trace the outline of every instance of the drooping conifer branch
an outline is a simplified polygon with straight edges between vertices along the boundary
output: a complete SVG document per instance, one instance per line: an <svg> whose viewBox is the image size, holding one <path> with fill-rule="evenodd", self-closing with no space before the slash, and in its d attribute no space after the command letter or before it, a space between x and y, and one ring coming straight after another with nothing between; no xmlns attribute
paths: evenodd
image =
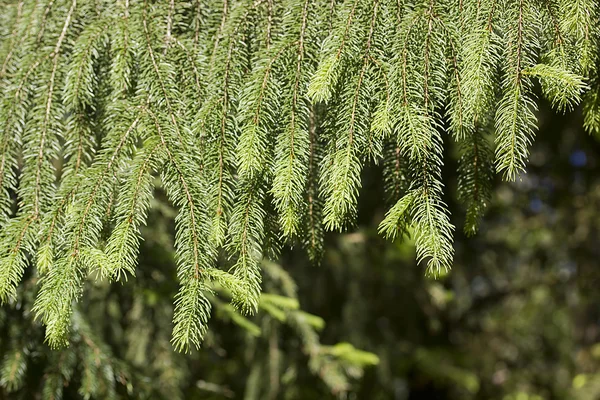
<svg viewBox="0 0 600 400"><path fill-rule="evenodd" d="M417 257L436 276L451 267L453 226L445 201L451 197L443 160L457 154L446 147L458 144L458 198L466 207L464 231L474 234L490 200L495 172L512 181L524 172L536 127L537 81L542 95L559 112L568 112L583 102L584 126L589 132L600 132L599 15L598 0L237 0L180 2L63 0L3 2L0 58L0 299L5 303L19 295L19 284L27 267L40 278L41 288L34 309L47 328L47 340L53 347L67 343L74 304L82 294L88 273L112 280L135 274L141 227L150 207L156 181L179 212L175 220L175 241L180 289L175 301L173 345L184 352L201 343L211 311L211 280L229 292L237 308L250 313L261 307L262 258L277 256L283 242L303 245L316 262L321 254L324 229L348 229L355 222L364 165L382 165L385 191L391 206L379 228L390 239L414 233Z"/></svg>

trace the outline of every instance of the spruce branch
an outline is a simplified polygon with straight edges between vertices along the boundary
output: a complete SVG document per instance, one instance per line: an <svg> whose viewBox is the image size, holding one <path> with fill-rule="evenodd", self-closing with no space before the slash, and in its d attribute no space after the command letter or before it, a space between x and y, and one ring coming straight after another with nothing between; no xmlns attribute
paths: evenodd
<svg viewBox="0 0 600 400"><path fill-rule="evenodd" d="M341 92L343 104L340 108L338 116L337 130L334 147L335 151L325 157L324 162L327 167L323 172L321 183L321 190L324 199L323 214L324 227L329 230L340 229L344 227L349 216L355 213L362 166L360 158L362 148L368 147L369 127L367 120L370 114L369 105L362 99L368 99L370 83L368 74L371 60L372 47L379 6L379 1L375 0L372 5L372 11L369 26L364 41L359 72L354 78L354 83Z"/></svg>
<svg viewBox="0 0 600 400"><path fill-rule="evenodd" d="M107 241L105 251L109 264L102 269L103 274L112 279L119 280L125 272L134 276L137 252L139 248L139 227L145 222L152 194L153 171L159 170L163 156L161 152L163 143L151 137L146 142L141 152L134 158L130 176L126 180L125 186L120 193L114 218L116 222L115 227Z"/></svg>
<svg viewBox="0 0 600 400"><path fill-rule="evenodd" d="M308 106L300 91L302 90L301 84L306 73L302 70L305 53L305 36L307 28L309 0L305 0L302 6L300 28L297 41L296 60L293 75L291 82L292 85L289 102L285 107L288 114L284 121L285 127L278 137L276 149L275 166L272 191L279 216L279 220L284 236L292 237L298 233L300 220L299 216L300 210L303 206L303 191L305 184L307 169L309 147L308 120Z"/></svg>
<svg viewBox="0 0 600 400"><path fill-rule="evenodd" d="M32 2L11 0L2 4L0 56L0 302L19 300L18 286L30 265L41 286L33 310L47 328L46 339L53 348L80 339L88 344L81 356L92 361L102 346L80 328L75 307L88 278L118 279L135 274L139 246L157 180L175 209L175 249L179 290L175 300L173 345L182 352L201 345L210 315L213 288L232 297L233 305L217 307L251 313L259 309L311 336L312 329L287 299L269 296L261 300L265 258L278 259L283 244L301 244L317 262L323 250L323 231L345 229L356 220L363 170L366 164L382 165L384 193L390 207L378 230L391 239L413 233L418 260L426 264L428 273L438 277L451 267L453 227L445 200L449 197L444 159L458 155L458 198L466 207L465 233L474 234L491 198L495 172L512 181L524 171L536 128L537 80L544 96L558 112L567 112L582 104L585 130L600 133L599 16L598 0L353 0L342 2L327 0L227 0L216 3L202 0L189 3L73 0ZM61 394L64 376L51 373L46 386L48 395ZM82 370L86 393L96 393L97 369ZM323 355L340 349L324 349L308 337L306 346ZM457 152L446 139L447 133L455 138ZM310 353L316 366L320 357Z"/></svg>
<svg viewBox="0 0 600 400"><path fill-rule="evenodd" d="M533 15L533 10L529 0L520 0L513 4L509 4L505 14L511 17L507 38L506 49L509 66L502 84L503 92L496 114L496 129L497 133L496 144L496 169L506 180L514 181L520 173L524 171L526 160L529 154L529 147L533 139L536 120L534 113L536 106L531 88L532 84L530 79L522 73L524 69L533 66L539 43L535 37L535 28L537 21L537 15Z"/></svg>

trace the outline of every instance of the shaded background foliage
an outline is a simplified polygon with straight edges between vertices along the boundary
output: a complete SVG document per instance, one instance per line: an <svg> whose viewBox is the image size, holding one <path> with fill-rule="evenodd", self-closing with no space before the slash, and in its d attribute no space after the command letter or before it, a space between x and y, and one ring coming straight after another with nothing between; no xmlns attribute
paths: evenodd
<svg viewBox="0 0 600 400"><path fill-rule="evenodd" d="M0 308L1 396L6 399L51 398L52 385L63 386L63 398L114 398L257 399L317 399L334 398L365 399L592 399L600 397L600 337L597 288L600 230L600 144L582 131L579 112L557 117L542 106L540 133L533 148L528 172L517 183L498 183L480 233L472 238L457 236L453 271L439 280L427 279L415 261L412 242L387 242L377 234L377 225L386 209L380 185L381 168L373 166L365 170L358 226L348 233L328 233L322 265L314 266L300 249L285 249L278 264L264 267L266 293L284 293L278 272L286 271L296 285L300 308L313 315L312 326L320 329L320 344L309 351L302 332L294 327L294 306L282 308L283 317L264 310L247 320L217 302L203 349L189 354L175 354L170 344L172 300L176 290L172 237L174 213L158 188L142 244L137 278L118 286L95 282L76 310L70 348L53 352L43 342L43 330L30 314L35 277L27 279L17 303ZM444 173L451 183L456 157L448 154ZM447 199L457 225L461 206L453 199ZM351 345L378 355L379 363L368 353L344 349ZM321 365L309 354L320 351L324 361Z"/></svg>

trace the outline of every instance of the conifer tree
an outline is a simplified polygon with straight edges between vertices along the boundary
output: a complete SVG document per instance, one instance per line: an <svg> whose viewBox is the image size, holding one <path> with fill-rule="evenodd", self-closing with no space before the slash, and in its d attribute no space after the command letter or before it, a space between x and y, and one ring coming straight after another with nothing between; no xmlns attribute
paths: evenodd
<svg viewBox="0 0 600 400"><path fill-rule="evenodd" d="M238 0L181 2L61 0L15 1L0 2L0 300L13 303L26 270L40 281L33 311L46 327L46 340L51 347L65 346L71 326L79 320L73 305L84 295L86 276L115 281L134 278L141 235L157 185L177 210L175 244L180 290L174 302L172 345L183 352L200 345L207 330L216 285L229 293L234 308L252 314L261 305L262 258L276 258L281 245L301 244L318 261L325 231L349 229L356 217L362 170L368 163L382 163L390 209L379 227L382 234L392 239L411 233L416 241L417 257L433 277L445 273L452 265L454 228L445 200L450 194L441 172L445 153L455 148L460 152L458 194L466 209L465 233L474 234L488 204L494 175L513 182L525 171L537 124L536 111L539 92L559 112L566 112L583 103L585 129L600 134L599 5L596 0Z"/></svg>

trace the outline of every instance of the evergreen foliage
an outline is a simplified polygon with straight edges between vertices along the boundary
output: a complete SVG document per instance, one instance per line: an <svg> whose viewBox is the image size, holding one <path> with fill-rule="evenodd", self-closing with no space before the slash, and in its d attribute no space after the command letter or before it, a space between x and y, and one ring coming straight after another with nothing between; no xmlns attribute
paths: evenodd
<svg viewBox="0 0 600 400"><path fill-rule="evenodd" d="M46 328L46 340L53 348L65 345L70 326L78 320L72 305L83 295L85 278L91 274L112 281L135 275L140 235L153 195L155 176L177 210L175 244L180 290L175 300L173 346L183 351L199 346L206 332L215 283L230 292L234 307L249 314L270 301L261 297L261 258L276 254L282 243L301 243L318 261L325 231L346 229L356 217L362 170L367 163L383 163L390 208L379 228L390 239L413 231L418 258L435 277L446 272L452 264L454 230L446 204L442 169L444 154L456 145L460 152L458 192L467 209L465 231L473 234L488 204L494 172L513 181L524 171L536 128L537 81L543 95L560 113L583 103L586 130L600 133L599 6L596 0L280 0L240 0L176 2L133 1L43 0L1 2L0 23L0 188L0 300L11 302L28 267L41 285L33 309Z"/></svg>

